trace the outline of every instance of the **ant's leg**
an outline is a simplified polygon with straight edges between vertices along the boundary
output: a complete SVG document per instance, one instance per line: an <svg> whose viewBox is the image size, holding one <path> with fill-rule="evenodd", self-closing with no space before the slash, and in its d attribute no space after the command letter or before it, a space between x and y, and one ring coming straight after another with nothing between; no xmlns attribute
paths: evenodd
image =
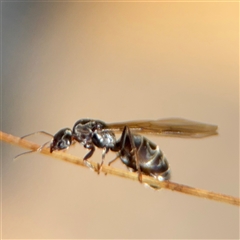
<svg viewBox="0 0 240 240"><path fill-rule="evenodd" d="M85 156L83 159L83 161L84 165L91 169L92 170L96 171L94 170L96 169L92 166L93 165L89 163L88 160L93 154L95 150L95 147L92 145L88 145L84 146L84 147L90 150Z"/></svg>
<svg viewBox="0 0 240 240"><path fill-rule="evenodd" d="M100 164L98 164L98 170L97 168L98 174L100 174L100 171L104 162L106 153L108 153L109 149L110 148L104 147L103 149L102 156L102 160Z"/></svg>
<svg viewBox="0 0 240 240"><path fill-rule="evenodd" d="M139 162L137 154L137 149L134 142L133 134L131 132L129 127L125 126L123 130L122 135L120 141L121 145L121 149L122 151L125 147L126 143L127 136L128 137L130 144L131 149L130 153L133 157L136 163L136 169L138 172L138 178L141 183L142 181L142 173L141 171Z"/></svg>
<svg viewBox="0 0 240 240"><path fill-rule="evenodd" d="M110 166L114 161L115 163L116 159L117 161L120 156L120 154L117 154L115 158L108 163L108 166ZM104 174L107 175L107 173Z"/></svg>
<svg viewBox="0 0 240 240"><path fill-rule="evenodd" d="M125 126L127 127L125 127L128 134L129 140L130 140L131 148L131 153L134 157L136 163L136 167L138 172L138 178L141 183L142 181L142 173L141 171L139 162L137 154L137 149L134 142L133 136L131 132L129 127Z"/></svg>
<svg viewBox="0 0 240 240"><path fill-rule="evenodd" d="M115 158L108 163L108 167L109 166L119 158L120 156L118 153Z"/></svg>

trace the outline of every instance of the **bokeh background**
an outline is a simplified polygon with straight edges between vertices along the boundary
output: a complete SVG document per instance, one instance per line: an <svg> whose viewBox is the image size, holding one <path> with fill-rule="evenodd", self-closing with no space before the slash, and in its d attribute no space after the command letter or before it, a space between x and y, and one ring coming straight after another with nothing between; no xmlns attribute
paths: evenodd
<svg viewBox="0 0 240 240"><path fill-rule="evenodd" d="M166 154L172 168L172 181L229 195L239 196L239 84L238 80L239 68L238 56L239 32L239 4L228 2L52 2L2 2L2 130L13 135L20 136L39 130L44 130L53 134L63 127L71 127L80 118L95 118L110 122L178 117L219 125L219 136L203 139L186 139L150 137L152 141L156 142ZM87 169L56 160L36 153L23 156L13 163L13 157L26 150L3 143L2 148L2 222L3 238L89 238L190 239L239 239L239 211L237 207L165 190L155 191L145 188L141 184L112 176L97 175ZM68 151L82 157L86 152L82 147L77 145ZM39 135L28 139L41 144L50 139ZM97 162L101 160L101 151L97 150L92 159ZM111 160L114 156L111 152L106 159ZM124 168L119 162L115 167Z"/></svg>

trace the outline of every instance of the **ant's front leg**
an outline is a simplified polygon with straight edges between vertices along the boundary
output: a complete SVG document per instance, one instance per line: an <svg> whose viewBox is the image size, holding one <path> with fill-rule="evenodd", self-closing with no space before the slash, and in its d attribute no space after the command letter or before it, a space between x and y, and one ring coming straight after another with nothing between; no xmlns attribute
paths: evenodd
<svg viewBox="0 0 240 240"><path fill-rule="evenodd" d="M90 150L85 156L83 159L83 161L84 165L91 169L92 170L94 170L95 172L95 170L94 166L90 163L89 164L88 160L93 154L95 150L95 149L94 145L90 144L86 145L88 144L84 145L84 147Z"/></svg>

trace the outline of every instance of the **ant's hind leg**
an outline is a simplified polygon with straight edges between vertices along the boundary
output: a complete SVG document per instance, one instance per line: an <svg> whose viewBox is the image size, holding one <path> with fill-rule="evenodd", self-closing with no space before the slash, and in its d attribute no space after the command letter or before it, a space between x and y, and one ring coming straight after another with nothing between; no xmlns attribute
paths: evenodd
<svg viewBox="0 0 240 240"><path fill-rule="evenodd" d="M114 162L119 159L119 156L121 155L117 154L115 158L108 163L108 167L109 166ZM104 174L107 175L107 173Z"/></svg>
<svg viewBox="0 0 240 240"><path fill-rule="evenodd" d="M141 184L142 182L142 173L140 167L139 160L137 154L137 149L134 142L134 139L129 127L125 126L124 131L123 129L123 134L125 134L125 136L123 138L123 146L124 148L126 138L128 134L129 142L130 140L131 149L130 154L134 157L136 164L136 169L138 173L138 179Z"/></svg>

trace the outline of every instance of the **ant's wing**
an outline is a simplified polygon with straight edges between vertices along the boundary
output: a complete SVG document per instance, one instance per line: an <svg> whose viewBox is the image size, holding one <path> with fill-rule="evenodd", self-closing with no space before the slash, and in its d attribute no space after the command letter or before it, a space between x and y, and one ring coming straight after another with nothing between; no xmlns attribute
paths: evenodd
<svg viewBox="0 0 240 240"><path fill-rule="evenodd" d="M154 134L163 136L184 137L200 138L218 134L217 131L218 126L188 120L179 118L171 118L167 119L153 120L137 121L123 122L117 123L113 123L107 124L106 129L108 129L117 132L121 132L125 126L128 126L132 132L137 133L137 132L147 134Z"/></svg>

